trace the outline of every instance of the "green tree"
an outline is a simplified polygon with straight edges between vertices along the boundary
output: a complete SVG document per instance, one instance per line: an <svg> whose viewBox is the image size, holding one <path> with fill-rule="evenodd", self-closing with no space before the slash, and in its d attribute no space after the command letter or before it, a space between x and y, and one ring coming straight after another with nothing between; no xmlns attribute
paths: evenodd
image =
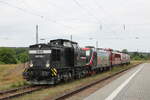
<svg viewBox="0 0 150 100"><path fill-rule="evenodd" d="M147 56L147 60L150 59L150 53L148 53Z"/></svg>
<svg viewBox="0 0 150 100"><path fill-rule="evenodd" d="M136 60L141 60L140 56L135 56L131 59Z"/></svg>
<svg viewBox="0 0 150 100"><path fill-rule="evenodd" d="M0 62L7 64L16 64L17 62L15 55L16 57L15 52L13 49L9 48L0 48Z"/></svg>
<svg viewBox="0 0 150 100"><path fill-rule="evenodd" d="M24 53L20 53L17 58L18 58L18 60L22 63L23 63L27 62L29 58L27 52L22 52Z"/></svg>
<svg viewBox="0 0 150 100"><path fill-rule="evenodd" d="M24 52L27 52L29 50L26 48L14 48L14 49L16 53L16 55L18 55Z"/></svg>

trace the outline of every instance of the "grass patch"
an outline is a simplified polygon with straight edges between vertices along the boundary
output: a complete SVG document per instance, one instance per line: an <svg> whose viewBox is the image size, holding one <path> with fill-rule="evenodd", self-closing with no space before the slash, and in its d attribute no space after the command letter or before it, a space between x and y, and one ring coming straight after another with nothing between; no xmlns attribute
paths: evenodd
<svg viewBox="0 0 150 100"><path fill-rule="evenodd" d="M23 79L22 74L22 73L24 69L22 64L3 64L1 65L0 66L0 90L4 90L18 87L26 85L28 85L26 81Z"/></svg>
<svg viewBox="0 0 150 100"><path fill-rule="evenodd" d="M66 83L57 85L57 86L47 89L41 90L42 91L37 91L27 95L17 98L17 99L18 100L43 100L47 98L47 99L51 99L56 96L63 93L68 91L69 90L73 90L86 84L90 82L95 81L99 79L101 79L108 76L120 71L124 69L126 69L132 67L137 64L141 63L143 61L134 61L129 65L127 65L115 67L110 71L105 72L100 74L94 75L90 77L88 77L81 79ZM15 100L16 100L16 99L12 99Z"/></svg>
<svg viewBox="0 0 150 100"><path fill-rule="evenodd" d="M14 83L10 85L11 88L15 88L23 86L30 85L26 82L28 81L22 80L24 81L19 81Z"/></svg>

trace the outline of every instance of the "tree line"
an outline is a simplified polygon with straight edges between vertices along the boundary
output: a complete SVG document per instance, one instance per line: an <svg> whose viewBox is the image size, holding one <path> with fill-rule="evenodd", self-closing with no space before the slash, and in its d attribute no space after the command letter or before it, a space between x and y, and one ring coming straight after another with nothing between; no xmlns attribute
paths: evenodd
<svg viewBox="0 0 150 100"><path fill-rule="evenodd" d="M28 48L14 48L4 47L0 47L0 64L11 64L24 63L28 61L29 59L28 52Z"/></svg>
<svg viewBox="0 0 150 100"><path fill-rule="evenodd" d="M132 61L133 60L150 60L150 53L138 52L128 52L128 50L127 49L123 49L122 52L130 55Z"/></svg>
<svg viewBox="0 0 150 100"><path fill-rule="evenodd" d="M24 63L28 61L29 60L28 49L29 48L20 48L22 47L18 48L14 47L16 48L2 47L0 47L0 64L11 64ZM150 60L150 53L146 53L134 52L128 52L128 51L127 49L123 49L122 52L130 55L131 56L131 60Z"/></svg>

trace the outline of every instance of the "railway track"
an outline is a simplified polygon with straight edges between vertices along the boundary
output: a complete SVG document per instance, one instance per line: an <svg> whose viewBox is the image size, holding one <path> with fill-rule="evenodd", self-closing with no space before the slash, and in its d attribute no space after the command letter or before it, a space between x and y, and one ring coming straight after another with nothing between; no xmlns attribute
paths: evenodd
<svg viewBox="0 0 150 100"><path fill-rule="evenodd" d="M48 88L48 86L25 86L23 87L17 88L9 90L4 91L0 91L0 100L6 100L17 97L30 93L36 91L43 89Z"/></svg>
<svg viewBox="0 0 150 100"><path fill-rule="evenodd" d="M78 93L91 87L106 80L111 78L115 76L128 70L137 66L141 64L142 63L134 65L132 65L134 66L127 69L125 69L115 73L112 75L105 77L104 78L93 82L81 87L69 92L59 96L54 99L57 100L64 100Z"/></svg>
<svg viewBox="0 0 150 100"><path fill-rule="evenodd" d="M51 87L49 86L34 86L30 85L32 86L26 86L18 88L8 90L2 91L0 91L0 100L6 100L21 96L27 94L31 93L35 91L37 91ZM130 69L133 68L133 67L129 67L131 68L125 69L124 70L114 73L114 74L99 80L93 82L88 84L85 86L83 86L72 91L69 91L69 92L59 96L56 98L54 99L57 100L62 100L67 98L88 88L92 87L92 86L104 81L110 78L112 78L112 77L117 75ZM135 66L134 64L134 67L136 66L140 64L136 64Z"/></svg>

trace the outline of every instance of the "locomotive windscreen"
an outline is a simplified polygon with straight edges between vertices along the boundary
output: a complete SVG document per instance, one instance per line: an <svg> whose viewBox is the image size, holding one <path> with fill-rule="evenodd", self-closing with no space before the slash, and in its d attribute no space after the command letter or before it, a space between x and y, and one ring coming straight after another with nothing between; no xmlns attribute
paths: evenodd
<svg viewBox="0 0 150 100"><path fill-rule="evenodd" d="M88 48L83 49L85 50L86 54L86 63L89 63L92 56L92 49Z"/></svg>

